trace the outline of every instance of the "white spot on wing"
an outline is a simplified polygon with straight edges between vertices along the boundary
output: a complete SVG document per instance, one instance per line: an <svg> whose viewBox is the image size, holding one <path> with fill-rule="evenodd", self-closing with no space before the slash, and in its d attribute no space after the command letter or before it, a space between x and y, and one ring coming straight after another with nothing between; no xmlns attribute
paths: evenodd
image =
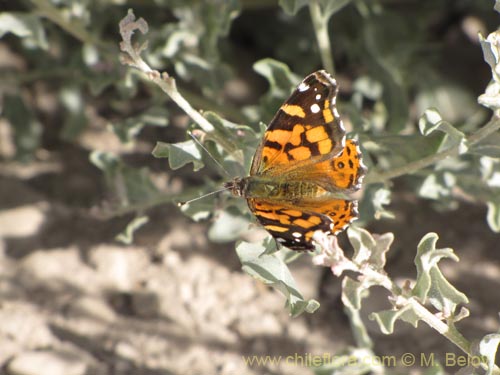
<svg viewBox="0 0 500 375"><path fill-rule="evenodd" d="M311 87L309 86L304 82L300 82L302 83L298 86L298 90L301 92L303 92L309 89Z"/></svg>
<svg viewBox="0 0 500 375"><path fill-rule="evenodd" d="M320 100L322 96L320 95L322 94L317 94L315 98L316 100Z"/></svg>
<svg viewBox="0 0 500 375"><path fill-rule="evenodd" d="M302 234L300 232L295 232L291 234L296 238L298 238L302 237Z"/></svg>
<svg viewBox="0 0 500 375"><path fill-rule="evenodd" d="M312 104L310 108L312 113L316 113L320 112L321 109L320 108L318 104L314 103L315 104Z"/></svg>

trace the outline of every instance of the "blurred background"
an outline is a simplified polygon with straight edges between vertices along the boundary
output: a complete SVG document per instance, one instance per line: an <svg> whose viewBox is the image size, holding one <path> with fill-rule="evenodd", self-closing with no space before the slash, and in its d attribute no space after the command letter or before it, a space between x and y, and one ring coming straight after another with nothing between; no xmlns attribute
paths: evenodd
<svg viewBox="0 0 500 375"><path fill-rule="evenodd" d="M33 375L128 374L280 374L315 373L302 362L247 364L244 356L303 356L341 353L355 343L340 298L340 282L328 269L312 266L309 256L303 256L289 266L303 294L322 303L318 312L290 318L282 296L242 272L233 244L238 238L255 239L262 234L242 212L231 212L229 233L223 197L213 196L185 214L171 202L215 190L228 177L202 152L185 155L186 148L167 159L152 156L156 143L187 145L186 130L197 128L169 97L135 70L119 63L119 22L131 8L148 22L148 47L142 56L152 67L175 77L180 92L195 109L216 113L221 119L248 126L255 132L248 140L249 151L258 143L259 122L267 123L290 91L304 76L323 67L307 1L217 0L198 1L54 0L0 1L0 373ZM418 133L418 119L430 106L438 109L442 117L467 135L486 124L492 113L476 103L491 79L491 70L484 61L477 32L485 36L497 28L499 18L491 2L470 0L322 1L333 9L327 25L340 92L340 111L349 129L360 137L368 167L386 171L437 151L441 136L424 137ZM429 231L440 235L439 247L453 247L461 261L445 263L442 271L470 300L471 316L458 324L470 341L498 329L500 282L499 222L500 202L499 183L490 183L499 173L498 159L483 156L456 159L419 173L365 188L359 224L375 233L393 232L396 238L389 254L387 270L394 280L412 279L416 274L413 262L418 241ZM393 335L385 336L367 319L376 354L435 353L439 358L458 349L423 324L417 329L401 323ZM367 313L388 307L383 292L375 289L362 310ZM401 371L418 375L428 370L416 365ZM219 151L213 142L206 146L217 155ZM340 243L349 247L342 233Z"/></svg>

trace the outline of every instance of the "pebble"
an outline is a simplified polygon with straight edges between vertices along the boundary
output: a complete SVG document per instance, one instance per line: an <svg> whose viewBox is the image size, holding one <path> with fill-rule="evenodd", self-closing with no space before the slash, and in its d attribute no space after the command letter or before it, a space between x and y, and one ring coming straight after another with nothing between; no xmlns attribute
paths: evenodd
<svg viewBox="0 0 500 375"><path fill-rule="evenodd" d="M0 237L26 237L36 235L45 219L45 214L43 208L35 205L28 205L26 206L22 206L0 211Z"/></svg>
<svg viewBox="0 0 500 375"><path fill-rule="evenodd" d="M69 352L43 351L33 351L20 354L13 359L7 366L7 375L84 375L88 366L74 354Z"/></svg>

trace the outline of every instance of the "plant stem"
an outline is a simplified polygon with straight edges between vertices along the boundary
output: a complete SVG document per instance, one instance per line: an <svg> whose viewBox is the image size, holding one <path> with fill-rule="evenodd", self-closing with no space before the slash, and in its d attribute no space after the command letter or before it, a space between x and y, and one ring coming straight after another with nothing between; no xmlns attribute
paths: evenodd
<svg viewBox="0 0 500 375"><path fill-rule="evenodd" d="M144 34L147 33L148 26L145 20L141 18L137 20L132 10L129 10L129 14L120 21L120 33L122 37L122 41L120 44L120 49L124 53L120 56L122 63L135 67L145 75L151 81L157 85L206 133L210 133L211 137L224 149L229 153L233 153L236 145L217 131L213 124L202 115L199 111L194 109L177 88L175 79L171 77L166 73L161 73L151 68L141 57L141 53L147 46L147 41L140 46L132 45L132 39L134 32L139 31Z"/></svg>
<svg viewBox="0 0 500 375"><path fill-rule="evenodd" d="M412 162L385 172L375 171L371 173L366 177L365 182L370 184L377 183L382 183L394 178L404 175L412 174L422 169L434 164L451 156L459 156L459 145L457 145L448 149ZM500 119L497 117L493 117L487 124L468 137L466 141L468 146L473 146L487 137L500 129Z"/></svg>
<svg viewBox="0 0 500 375"><path fill-rule="evenodd" d="M471 343L457 330L453 324L447 324L440 319L413 297L406 297L403 291L396 283L391 280L389 276L376 270L371 267L361 267L348 258L343 258L343 262L346 262L345 268L359 273L368 280L372 280L374 285L382 286L392 294L392 298L397 301L398 306L403 306L407 305L411 306L413 312L430 327L445 337L467 355L472 358L474 355L471 350ZM351 318L357 319L355 312L358 310L348 309ZM496 375L500 373L499 369L495 366L492 373ZM369 340L363 339L366 341L358 340L363 344L368 346ZM486 365L481 362L481 366L486 370Z"/></svg>
<svg viewBox="0 0 500 375"><path fill-rule="evenodd" d="M335 75L335 69L328 30L329 15L326 16L322 14L321 6L317 0L311 0L309 4L309 8L312 21L314 27L319 49L323 67L327 70L330 74Z"/></svg>
<svg viewBox="0 0 500 375"><path fill-rule="evenodd" d="M79 20L69 20L64 18L59 9L55 7L47 0L31 0L36 9L36 12L40 15L47 18L52 22L56 24L69 34L84 43L103 46L103 42L95 39L83 26Z"/></svg>
<svg viewBox="0 0 500 375"><path fill-rule="evenodd" d="M474 145L500 129L500 120L498 117L494 116L486 125L479 129L474 133L470 135L467 141L469 145L470 146Z"/></svg>
<svg viewBox="0 0 500 375"><path fill-rule="evenodd" d="M152 74L147 74L147 76L165 92L191 119L199 125L202 130L208 133L213 131L214 127L206 118L202 116L200 112L194 109L186 99L181 95L176 86L174 78L169 77L164 73L162 78L158 72L153 72L150 67L146 65L149 70L151 70Z"/></svg>
<svg viewBox="0 0 500 375"><path fill-rule="evenodd" d="M456 330L452 330L448 325L439 319L426 308L422 305L414 298L410 298L406 300L408 304L412 306L413 310L425 323L445 337L449 340L464 352L470 356L472 355L470 351L470 343L461 333Z"/></svg>

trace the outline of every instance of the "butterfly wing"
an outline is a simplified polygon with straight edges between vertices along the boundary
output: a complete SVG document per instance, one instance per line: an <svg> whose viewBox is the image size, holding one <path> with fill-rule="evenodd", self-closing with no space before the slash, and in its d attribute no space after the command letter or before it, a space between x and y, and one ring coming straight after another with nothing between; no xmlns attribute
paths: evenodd
<svg viewBox="0 0 500 375"><path fill-rule="evenodd" d="M280 175L286 170L292 170L306 163L308 165L330 159L334 156L341 153L345 145L345 130L335 106L338 89L336 81L325 70L320 70L306 77L281 107L270 123L257 150L252 163L250 175Z"/></svg>
<svg viewBox="0 0 500 375"><path fill-rule="evenodd" d="M309 181L314 181L326 190L332 192L342 192L347 194L352 193L360 189L362 181L366 173L367 169L363 162L361 152L357 140L353 139L348 139L342 152L338 155L328 160L310 165L301 166L290 172L290 179L296 178Z"/></svg>
<svg viewBox="0 0 500 375"><path fill-rule="evenodd" d="M261 225L282 245L294 250L310 250L314 249L312 238L315 232L319 231L329 234L335 234L346 228L351 222L357 218L357 202L339 199L335 199L331 200L303 202L299 205L291 205L286 202L279 202L263 199L249 199L248 203L251 210L258 220Z"/></svg>
<svg viewBox="0 0 500 375"><path fill-rule="evenodd" d="M310 250L314 248L312 238L316 230L329 234L335 234L346 228L357 216L357 201L344 198L343 193L349 194L359 189L366 169L362 162L360 150L356 140L346 140L346 132L336 108L336 98L338 90L336 81L325 71L319 71L307 76L280 108L268 127L254 157L249 177L236 180L226 186L230 187L235 195L246 197L250 209L264 228L282 245L295 250ZM317 185L317 194L292 194L285 186L299 186L303 180ZM281 197L263 194L270 185L274 189L284 189ZM259 180L256 176L265 178Z"/></svg>

